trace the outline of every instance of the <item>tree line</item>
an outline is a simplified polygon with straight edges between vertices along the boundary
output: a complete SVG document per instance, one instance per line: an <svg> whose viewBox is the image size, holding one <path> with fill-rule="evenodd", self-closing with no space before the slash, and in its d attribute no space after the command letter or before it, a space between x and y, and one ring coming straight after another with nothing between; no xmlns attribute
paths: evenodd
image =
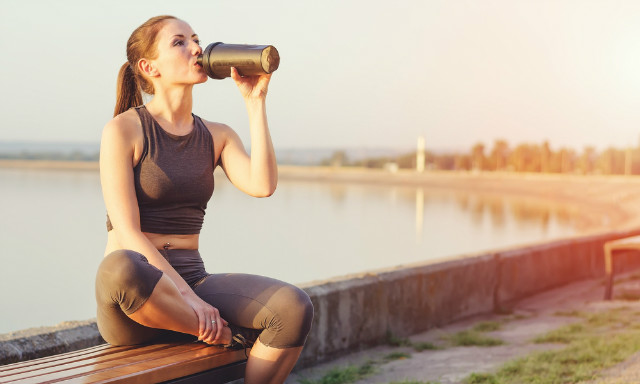
<svg viewBox="0 0 640 384"><path fill-rule="evenodd" d="M629 148L621 149L612 147L599 152L593 146L588 146L579 151L564 147L554 150L547 141L540 144L534 143L523 143L512 147L504 140L495 140L493 144L489 147L482 143L475 143L467 153L437 153L426 150L424 158L426 170L478 171L500 171L546 173L610 174L640 174L640 148ZM416 169L416 151L396 157L382 157L370 158L350 162L345 151L335 151L331 158L325 159L321 165L338 166L355 166L371 168L382 168L391 166L403 169Z"/></svg>

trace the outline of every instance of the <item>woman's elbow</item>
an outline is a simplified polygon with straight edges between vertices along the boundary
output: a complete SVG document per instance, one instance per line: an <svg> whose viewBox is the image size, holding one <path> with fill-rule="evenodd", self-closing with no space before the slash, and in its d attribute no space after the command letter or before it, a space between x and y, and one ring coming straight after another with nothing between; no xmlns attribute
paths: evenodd
<svg viewBox="0 0 640 384"><path fill-rule="evenodd" d="M274 194L277 186L277 181L273 182L269 183L256 188L250 193L251 196L260 198L269 197Z"/></svg>

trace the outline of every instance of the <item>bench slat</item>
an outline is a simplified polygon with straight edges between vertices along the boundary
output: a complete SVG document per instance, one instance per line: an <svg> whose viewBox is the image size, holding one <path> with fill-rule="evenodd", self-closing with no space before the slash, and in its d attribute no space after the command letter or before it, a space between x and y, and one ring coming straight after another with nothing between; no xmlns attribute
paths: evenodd
<svg viewBox="0 0 640 384"><path fill-rule="evenodd" d="M0 377L6 376L7 374L19 369L25 372L31 369L38 369L38 366L41 366L45 364L54 364L59 363L65 360L88 358L96 356L106 355L130 349L139 348L139 346L127 346L115 347L108 344L103 344L96 346L76 351L64 353L36 359L0 366Z"/></svg>
<svg viewBox="0 0 640 384"><path fill-rule="evenodd" d="M46 362L24 366L20 369L4 372L0 377L0 382L17 384L66 382L71 383L100 383L107 382L130 383L146 383L159 382L197 373L202 371L245 360L244 350L231 351L220 347L210 346L203 343L190 342L188 343L156 344L147 346L99 348L88 353L68 354L67 358L50 359Z"/></svg>
<svg viewBox="0 0 640 384"><path fill-rule="evenodd" d="M152 355L170 347L170 345L164 344L153 345L123 348L124 347L114 347L115 351L101 351L92 354L71 356L65 359L50 361L41 364L29 366L22 370L10 372L10 374L5 376L1 375L0 376L10 380L26 379L37 376L52 375L47 377L57 377L72 369L90 366L111 361L119 361L126 358L144 353L149 353L151 357Z"/></svg>
<svg viewBox="0 0 640 384"><path fill-rule="evenodd" d="M141 384L158 383L190 375L246 360L244 350L227 351L213 346L199 351L188 351L178 356L168 356L151 362L147 361L120 367L80 378L68 383L114 383Z"/></svg>

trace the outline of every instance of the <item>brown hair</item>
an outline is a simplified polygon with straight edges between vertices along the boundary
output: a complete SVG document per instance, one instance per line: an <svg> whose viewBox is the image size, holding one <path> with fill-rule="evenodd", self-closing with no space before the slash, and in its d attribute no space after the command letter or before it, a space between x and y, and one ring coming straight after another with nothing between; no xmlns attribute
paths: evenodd
<svg viewBox="0 0 640 384"><path fill-rule="evenodd" d="M127 61L121 67L118 75L117 86L116 104L114 111L114 117L132 107L141 105L143 102L141 90L148 94L154 94L154 90L153 86L142 74L137 67L137 62L142 58L148 58L153 59L157 55L156 48L156 41L157 35L166 20L177 19L173 16L164 15L151 18L134 30L127 42Z"/></svg>

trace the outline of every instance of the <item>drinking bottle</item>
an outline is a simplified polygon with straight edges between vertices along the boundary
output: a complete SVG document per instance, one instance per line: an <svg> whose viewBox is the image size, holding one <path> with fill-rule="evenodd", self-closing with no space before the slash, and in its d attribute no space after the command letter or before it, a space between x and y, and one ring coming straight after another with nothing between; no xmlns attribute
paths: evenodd
<svg viewBox="0 0 640 384"><path fill-rule="evenodd" d="M235 67L241 76L252 76L271 73L278 68L280 59L279 54L275 47L268 45L225 44L220 42L216 42L208 45L201 55L197 58L197 62L202 66L208 76L214 79L222 79L230 76L230 68Z"/></svg>

